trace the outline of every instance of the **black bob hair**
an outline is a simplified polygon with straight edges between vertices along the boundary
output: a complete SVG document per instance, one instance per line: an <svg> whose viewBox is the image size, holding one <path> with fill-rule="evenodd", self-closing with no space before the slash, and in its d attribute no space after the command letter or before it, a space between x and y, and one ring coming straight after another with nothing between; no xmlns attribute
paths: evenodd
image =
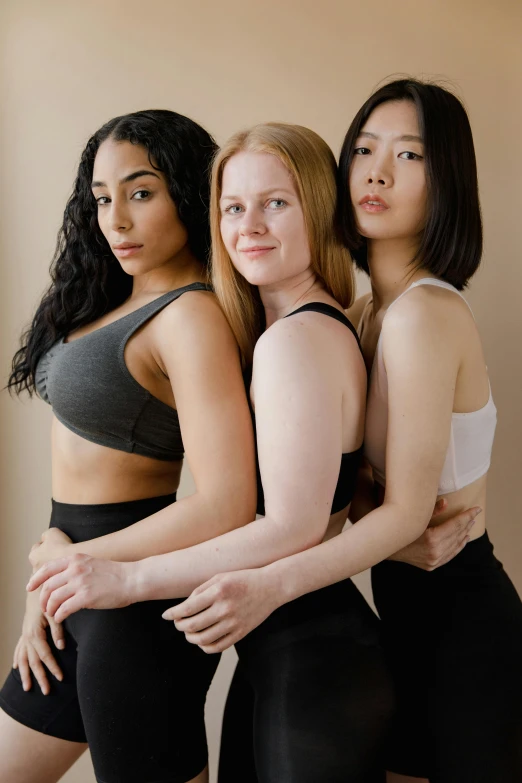
<svg viewBox="0 0 522 783"><path fill-rule="evenodd" d="M170 195L177 208L179 216L187 231L189 247L200 262L207 264L210 245L209 210L211 164L218 148L214 140L201 126L184 116L168 110L145 110L117 117L104 124L89 140L82 154L72 194L66 206L50 271L52 282L39 305L30 326L22 337L22 344L14 357L7 387L18 394L25 389L31 394L35 391L35 372L39 360L57 340L70 332L99 318L124 302L132 291L132 277L124 272L99 228L96 203L91 188L95 157L101 144L109 138L142 146L147 150L151 166L164 174Z"/></svg>
<svg viewBox="0 0 522 783"><path fill-rule="evenodd" d="M339 221L343 239L358 267L369 274L366 239L358 233L349 188L349 173L356 141L363 127L373 111L381 104L391 101L411 101L416 108L421 135L424 143L427 186L427 219L418 251L412 261L412 266L425 269L462 291L479 266L482 254L482 230L476 162L471 129L465 109L457 97L441 86L412 79L400 79L385 84L370 96L359 111L348 129L342 148L339 167Z"/></svg>

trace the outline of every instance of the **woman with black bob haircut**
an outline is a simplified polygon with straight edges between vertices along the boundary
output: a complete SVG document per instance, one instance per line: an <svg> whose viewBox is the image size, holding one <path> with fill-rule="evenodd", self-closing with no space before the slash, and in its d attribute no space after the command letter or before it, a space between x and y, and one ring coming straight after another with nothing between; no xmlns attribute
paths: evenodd
<svg viewBox="0 0 522 783"><path fill-rule="evenodd" d="M278 608L372 567L373 597L382 620L385 648L396 686L397 712L387 754L390 783L421 778L437 783L518 783L522 776L522 603L496 556L486 530L486 484L497 417L479 334L467 302L459 292L479 265L482 244L478 189L471 129L461 102L442 87L413 80L399 80L386 85L369 98L348 130L342 153L339 189L344 237L360 266L370 274L372 291L346 311L357 328L370 378L364 441L365 461L348 516L356 523L332 539L264 567L222 574L202 585L183 603L168 613L188 639L208 652L218 652L246 637ZM223 759L232 757L250 709L248 690L231 694L224 735ZM332 714L337 714L341 693L333 688L329 695ZM367 781L364 777L351 777L346 766L342 780ZM291 705L305 711L301 696ZM325 748L318 738L315 753ZM435 503L439 513L430 521Z"/></svg>
<svg viewBox="0 0 522 783"><path fill-rule="evenodd" d="M34 566L77 550L126 562L191 546L251 520L255 507L255 465L252 427L236 340L206 280L209 245L209 171L217 147L211 136L193 121L169 110L149 110L118 117L105 124L89 140L82 155L72 196L66 208L51 273L52 281L15 356L8 386L16 392L36 393L52 406L52 525L30 555ZM143 783L147 780L169 783L205 783L208 779L204 710L205 696L218 662L187 642L183 634L160 618L172 601L142 603L113 612L83 612L60 625L40 611L38 591L28 597L22 633L14 655L14 666L0 693L0 780L21 783L55 783L89 746L97 780L107 783ZM194 494L175 503L185 451L197 486Z"/></svg>
<svg viewBox="0 0 522 783"><path fill-rule="evenodd" d="M361 108L352 122L344 140L339 162L339 200L340 222L344 240L359 268L369 275L367 239L359 233L349 191L346 187L354 154L355 144L361 130L374 110L384 103L392 101L408 101L416 107L420 135L423 140L427 195L427 216L418 247L411 261L412 267L419 267L444 280L460 290L464 288L479 266L482 254L482 225L479 198L476 159L470 124L462 103L450 92L436 85L410 79L403 79L386 84L374 93Z"/></svg>

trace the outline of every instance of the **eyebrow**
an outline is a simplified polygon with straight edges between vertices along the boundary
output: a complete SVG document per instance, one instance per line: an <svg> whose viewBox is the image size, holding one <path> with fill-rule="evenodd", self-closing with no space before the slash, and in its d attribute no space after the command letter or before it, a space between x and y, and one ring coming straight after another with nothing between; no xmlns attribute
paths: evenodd
<svg viewBox="0 0 522 783"><path fill-rule="evenodd" d="M394 140L401 141L412 141L416 142L423 143L423 138L417 135L405 134L397 138ZM381 138L376 134L370 132L362 131L358 134L358 138L362 137L366 138L375 139L377 140Z"/></svg>
<svg viewBox="0 0 522 783"><path fill-rule="evenodd" d="M120 180L119 184L124 184L132 181L140 177L145 176L152 176L161 179L154 171L143 169L132 173ZM92 181L91 186L93 188L102 187L106 187L106 183L99 181Z"/></svg>
<svg viewBox="0 0 522 783"><path fill-rule="evenodd" d="M259 197L265 197L273 193L286 193L290 195L295 196L295 192L284 187L273 187L258 194ZM226 200L240 200L241 196L231 195L222 195L219 201Z"/></svg>

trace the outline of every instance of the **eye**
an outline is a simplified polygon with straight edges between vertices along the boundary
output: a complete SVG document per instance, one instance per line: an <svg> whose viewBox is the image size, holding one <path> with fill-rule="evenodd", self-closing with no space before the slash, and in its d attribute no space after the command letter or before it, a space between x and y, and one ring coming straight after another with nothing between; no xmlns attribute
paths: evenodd
<svg viewBox="0 0 522 783"><path fill-rule="evenodd" d="M367 155L371 153L370 149L363 147L356 147L354 150L353 154L356 155Z"/></svg>
<svg viewBox="0 0 522 783"><path fill-rule="evenodd" d="M104 196L100 196L95 199L98 206L102 206L107 204L111 202L110 201L109 197Z"/></svg>
<svg viewBox="0 0 522 783"><path fill-rule="evenodd" d="M406 151L401 153L400 153L398 157L407 160L423 160L422 156L416 153L414 153L410 151Z"/></svg>
<svg viewBox="0 0 522 783"><path fill-rule="evenodd" d="M240 214L240 212L243 208L241 205L237 204L232 204L224 209L225 214L226 213L235 215Z"/></svg>
<svg viewBox="0 0 522 783"><path fill-rule="evenodd" d="M287 206L287 202L285 200L281 199L272 199L268 202L270 207L276 209L280 209L286 206Z"/></svg>
<svg viewBox="0 0 522 783"><path fill-rule="evenodd" d="M140 189L142 190L137 191L133 194L132 198L138 200L143 200L147 198L151 195L150 191L144 189Z"/></svg>

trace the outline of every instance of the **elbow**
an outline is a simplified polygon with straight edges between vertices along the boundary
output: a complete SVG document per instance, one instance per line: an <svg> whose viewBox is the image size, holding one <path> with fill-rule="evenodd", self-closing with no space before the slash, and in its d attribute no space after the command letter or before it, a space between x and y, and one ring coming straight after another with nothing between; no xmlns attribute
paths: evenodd
<svg viewBox="0 0 522 783"><path fill-rule="evenodd" d="M243 485L239 487L227 488L226 492L212 493L207 497L208 518L213 518L218 536L252 522L256 517L256 503L257 499L255 487L250 488Z"/></svg>
<svg viewBox="0 0 522 783"><path fill-rule="evenodd" d="M302 519L297 526L295 520L283 520L271 515L267 513L266 517L270 524L274 524L279 526L281 532L279 537L283 544L284 553L278 556L283 557L290 556L314 547L321 543L324 539L326 528L326 524L317 524L316 520L314 524L304 524Z"/></svg>
<svg viewBox="0 0 522 783"><path fill-rule="evenodd" d="M402 526L410 532L410 536L411 542L420 537L428 527L431 517L428 513L419 511L416 513L412 513L411 510L406 511L401 514Z"/></svg>

